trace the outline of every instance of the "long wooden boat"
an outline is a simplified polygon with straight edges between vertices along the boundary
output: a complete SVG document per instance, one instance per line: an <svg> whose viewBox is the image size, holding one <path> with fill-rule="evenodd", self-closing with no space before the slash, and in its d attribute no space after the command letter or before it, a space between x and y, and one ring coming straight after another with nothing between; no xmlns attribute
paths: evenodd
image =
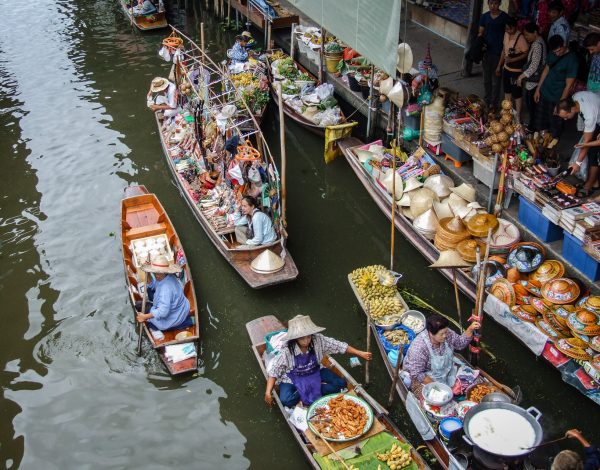
<svg viewBox="0 0 600 470"><path fill-rule="evenodd" d="M286 234L282 196L280 192L281 183L278 171L265 139L255 119L242 99L247 118L242 121L233 117L226 121L227 130L225 135L228 139L233 132L239 136L241 145L252 144L259 157L260 163L267 175L270 192L267 196L278 201L272 220L278 234L278 239L270 243L254 247L240 246L235 237L235 228L230 224L223 227L210 221L203 209L201 202L193 197L194 191L176 166L171 150L180 144L169 140L168 130L163 126L163 121L159 113L155 113L161 143L167 163L180 192L209 238L222 255L252 288L258 289L294 280L298 275L298 270L290 254L285 248ZM177 63L176 80L190 84L191 94L179 97L190 112L194 110L197 120L195 126L216 125L214 116L226 105L239 104L237 90L226 73L205 54L203 50L178 30L172 28L174 33L186 42L182 60ZM283 267L279 271L268 273L257 273L251 269L251 262L266 250L270 250L283 260ZM205 165L203 172L208 173L206 160L201 151L205 141L198 138L197 128L192 137L192 150L186 158L192 158L195 166ZM227 169L226 164L237 162L222 149L218 158L225 162L217 172L223 176ZM211 152L211 148L204 148L206 153ZM199 77L195 83L192 75ZM238 186L235 189L241 192L242 188Z"/></svg>
<svg viewBox="0 0 600 470"><path fill-rule="evenodd" d="M138 15L140 16L133 15L131 8L130 9L131 3L126 0L119 0L122 8L131 23L137 27L140 31L145 31L164 28L168 27L168 22L166 16L166 11L158 12L148 15Z"/></svg>
<svg viewBox="0 0 600 470"><path fill-rule="evenodd" d="M361 164L353 150L364 145L359 139L351 137L338 140L338 145L352 169L360 181L387 218L391 220L391 212L392 198L385 188L374 179ZM415 229L410 220L403 215L400 207L396 205L395 227L425 258L428 262L433 263L439 258L439 251L431 242ZM457 284L462 292L474 302L475 299L476 284L467 271L456 269ZM438 269L449 280L453 283L453 269Z"/></svg>
<svg viewBox="0 0 600 470"><path fill-rule="evenodd" d="M389 417L387 411L373 398L361 386L339 363L330 357L326 356L321 363L337 375L346 380L348 390L366 401L373 411L375 420L382 426L382 432L386 432L402 443L410 445L411 456L418 469L425 469L429 468L418 453L407 440ZM271 332L280 331L285 327L275 316L269 315L258 318L247 323L246 328L249 335L253 351L266 380L267 374L263 356L266 350L265 336ZM314 455L317 451L313 443L304 432L300 431L287 419L288 414L280 400L277 389L273 391L275 401L281 413L284 417L295 439L300 446L312 469L322 469ZM351 447L359 447L365 439L352 441Z"/></svg>
<svg viewBox="0 0 600 470"><path fill-rule="evenodd" d="M320 136L324 136L325 132L325 127L316 124L303 116L283 100L283 109L286 116L305 127L313 133ZM279 99L279 95L278 88L275 84L275 79L273 76L271 69L271 62L268 55L267 58L267 69L272 99L278 107ZM298 62L294 60L296 66L300 72L309 75L317 87L320 83L315 76ZM340 108L341 119L338 124L342 124L346 122L346 118Z"/></svg>
<svg viewBox="0 0 600 470"><path fill-rule="evenodd" d="M174 227L164 209L155 195L148 192L145 186L132 186L125 189L125 196L121 204L121 233L123 261L127 286L130 300L135 314L137 313L136 302L141 302L144 288L142 271L138 267L132 246L132 242L149 237L157 237L162 238L168 242L168 246L173 254L178 254L178 258L185 262L180 279L183 285L184 293L190 304L190 315L193 320L193 325L186 328L180 328L164 332L164 339L158 340L152 335L147 325L143 323L143 331L171 375L178 375L198 370L197 357L193 357L174 363L167 358L166 347L172 345L194 342L198 353L199 349L199 323L197 303L190 269L179 238ZM188 334L185 339L177 340L176 336L184 331Z"/></svg>
<svg viewBox="0 0 600 470"><path fill-rule="evenodd" d="M443 468L447 470L451 468L461 468L460 466L456 467L457 462L452 455L456 448L451 448L444 443L436 432L434 438L429 440L423 440ZM356 297L363 312L370 323L371 329L389 375L393 379L395 372L394 366L389 359L387 353L376 328L375 324L371 321L365 304L359 292L348 275L348 280L353 292ZM505 385L501 384L484 371L473 366L461 355L457 353L455 355L456 359L474 369L479 370L479 376L478 383L490 384L516 401L520 400L513 390ZM406 386L401 378L398 378L396 385L396 392L405 406L410 391ZM403 307L408 310L406 302L402 299ZM426 417L426 413L422 414Z"/></svg>
<svg viewBox="0 0 600 470"><path fill-rule="evenodd" d="M229 263L248 284L252 288L257 289L291 281L297 278L298 270L290 254L285 250L281 238L271 243L247 249L238 249L233 227L221 230L216 230L194 200L188 183L177 170L174 161L169 155L168 147L163 133L161 121L157 113L156 117L162 149L169 169L180 190L181 194L199 223L211 241ZM260 274L253 271L250 266L251 262L267 248L280 256L285 252L283 269L272 274Z"/></svg>

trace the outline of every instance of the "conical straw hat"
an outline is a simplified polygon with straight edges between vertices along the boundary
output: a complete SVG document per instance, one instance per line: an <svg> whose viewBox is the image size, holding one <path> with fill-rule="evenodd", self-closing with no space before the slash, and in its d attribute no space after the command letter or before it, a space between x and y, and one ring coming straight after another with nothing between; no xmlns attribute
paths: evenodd
<svg viewBox="0 0 600 470"><path fill-rule="evenodd" d="M309 315L298 315L288 321L288 331L285 337L285 339L289 341L312 335L324 331L325 329L324 327L320 327L314 324Z"/></svg>
<svg viewBox="0 0 600 470"><path fill-rule="evenodd" d="M440 220L440 233L446 241L458 243L458 242L471 236L462 220L457 216L452 218L448 218Z"/></svg>
<svg viewBox="0 0 600 470"><path fill-rule="evenodd" d="M397 64L396 64L398 72L403 73L409 73L412 67L413 63L413 55L411 47L406 43L399 43L397 50Z"/></svg>
<svg viewBox="0 0 600 470"><path fill-rule="evenodd" d="M406 192L405 191L402 197L397 203L399 205L403 207L410 207L410 194Z"/></svg>
<svg viewBox="0 0 600 470"><path fill-rule="evenodd" d="M429 189L425 188L419 188L411 193L411 201L410 208L415 217L417 217L433 207L433 202L438 200L438 199L434 192Z"/></svg>
<svg viewBox="0 0 600 470"><path fill-rule="evenodd" d="M274 273L279 271L284 268L285 263L283 259L272 251L268 249L261 253L251 262L250 266L251 270L257 273L262 274L269 274Z"/></svg>
<svg viewBox="0 0 600 470"><path fill-rule="evenodd" d="M416 229L418 231L426 237L430 239L433 239L438 228L438 220L433 209L430 209L425 212L414 219L413 225Z"/></svg>
<svg viewBox="0 0 600 470"><path fill-rule="evenodd" d="M499 223L496 216L492 214L482 213L484 214L478 214L471 218L467 223L467 227L469 231L473 236L478 237L486 237L490 228L493 231L498 227Z"/></svg>
<svg viewBox="0 0 600 470"><path fill-rule="evenodd" d="M415 217L410 208L409 207L405 207L402 211L404 216L411 220L413 220Z"/></svg>
<svg viewBox="0 0 600 470"><path fill-rule="evenodd" d="M428 177L425 181L424 187L432 190L440 199L449 196L451 193L450 188L454 187L454 183L450 177L441 174L437 174Z"/></svg>
<svg viewBox="0 0 600 470"><path fill-rule="evenodd" d="M438 202L434 201L433 206L435 212L438 217L438 219L449 218L453 217L453 213L449 205L448 204L447 200L443 200L445 201Z"/></svg>
<svg viewBox="0 0 600 470"><path fill-rule="evenodd" d="M458 215L461 209L467 206L467 201L456 195L456 194L452 193L447 199L448 204L453 213L453 215Z"/></svg>
<svg viewBox="0 0 600 470"><path fill-rule="evenodd" d="M483 253L485 252L485 243L474 239L465 239L457 244L456 250L463 259L471 263L476 263L476 249L478 245L480 248L480 252Z"/></svg>
<svg viewBox="0 0 600 470"><path fill-rule="evenodd" d="M470 267L471 264L462 259L458 252L455 250L446 250L441 252L436 262L435 262L428 267L437 268L453 268Z"/></svg>
<svg viewBox="0 0 600 470"><path fill-rule="evenodd" d="M459 186L451 189L451 191L459 196L469 202L474 202L476 198L476 192L473 186L467 183L463 183Z"/></svg>
<svg viewBox="0 0 600 470"><path fill-rule="evenodd" d="M394 174L390 169L386 174L382 181L388 192L388 193L392 194L392 190L395 189L396 196L395 198L397 201L401 199L403 194L403 182L402 178L398 174ZM395 180L395 188L394 187L394 178Z"/></svg>
<svg viewBox="0 0 600 470"><path fill-rule="evenodd" d="M409 192L419 188L423 186L423 182L422 184L416 177L410 177L406 182L405 189L404 187L404 192Z"/></svg>

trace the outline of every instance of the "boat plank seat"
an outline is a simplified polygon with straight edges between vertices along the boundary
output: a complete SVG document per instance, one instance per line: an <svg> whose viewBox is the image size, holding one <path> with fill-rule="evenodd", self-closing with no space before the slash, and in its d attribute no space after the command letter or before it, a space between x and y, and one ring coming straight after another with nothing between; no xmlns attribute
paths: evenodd
<svg viewBox="0 0 600 470"><path fill-rule="evenodd" d="M186 328L178 328L172 331L163 331L164 339L160 340L154 339L155 347L157 347L165 343L176 341L175 337L179 332L187 331L190 335L195 336L195 324Z"/></svg>
<svg viewBox="0 0 600 470"><path fill-rule="evenodd" d="M153 224L135 227L127 231L127 237L130 239L142 238L161 234L166 232L167 227L165 223L153 223Z"/></svg>
<svg viewBox="0 0 600 470"><path fill-rule="evenodd" d="M151 204L145 204L141 206L129 208L126 214L126 221L129 226L134 227L141 227L145 225L148 225L157 223L160 216L159 215L155 207Z"/></svg>

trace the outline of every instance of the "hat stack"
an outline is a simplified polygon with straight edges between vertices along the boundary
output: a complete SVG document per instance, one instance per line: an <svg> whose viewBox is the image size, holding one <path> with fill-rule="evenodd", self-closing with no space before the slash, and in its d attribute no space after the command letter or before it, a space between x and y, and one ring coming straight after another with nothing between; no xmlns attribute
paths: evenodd
<svg viewBox="0 0 600 470"><path fill-rule="evenodd" d="M497 217L491 214L484 213L482 214L478 214L472 217L467 223L467 229L471 235L475 237L482 238L486 238L490 229L493 232L498 226L498 222Z"/></svg>
<svg viewBox="0 0 600 470"><path fill-rule="evenodd" d="M434 239L434 245L441 251L455 249L459 242L471 237L465 225L459 217L457 216L451 218L445 218L439 221L439 228Z"/></svg>
<svg viewBox="0 0 600 470"><path fill-rule="evenodd" d="M480 253L484 253L486 245L482 242L474 239L465 239L457 244L456 249L462 258L466 261L470 263L476 263L476 250L479 245Z"/></svg>
<svg viewBox="0 0 600 470"><path fill-rule="evenodd" d="M422 214L426 212L433 207L433 202L439 200L435 193L431 190L426 188L420 188L413 191L410 195L410 210L414 218L416 218Z"/></svg>
<svg viewBox="0 0 600 470"><path fill-rule="evenodd" d="M413 225L417 231L430 240L434 238L439 226L437 217L433 209L431 208L415 218L413 222Z"/></svg>

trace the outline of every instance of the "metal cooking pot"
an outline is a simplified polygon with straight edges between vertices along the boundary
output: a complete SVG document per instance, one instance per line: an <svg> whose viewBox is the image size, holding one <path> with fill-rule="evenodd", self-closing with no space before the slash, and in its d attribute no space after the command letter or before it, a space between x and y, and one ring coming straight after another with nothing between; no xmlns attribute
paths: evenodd
<svg viewBox="0 0 600 470"><path fill-rule="evenodd" d="M499 392L493 392L486 395L481 399L481 403L498 402L508 403L512 403L512 399L507 395L505 393Z"/></svg>
<svg viewBox="0 0 600 470"><path fill-rule="evenodd" d="M469 428L470 422L475 415L483 411L493 409L502 409L511 411L525 418L534 431L535 437L532 447L538 446L543 441L543 430L539 422L540 417L542 416L541 412L534 407L530 407L526 410L516 405L509 403L493 402L479 404L470 409L465 416L463 429L464 433L463 439L470 445L492 456L501 457L505 459L519 459L531 453L534 449L525 449L520 453L513 455L496 454L486 449L479 448L470 434Z"/></svg>

